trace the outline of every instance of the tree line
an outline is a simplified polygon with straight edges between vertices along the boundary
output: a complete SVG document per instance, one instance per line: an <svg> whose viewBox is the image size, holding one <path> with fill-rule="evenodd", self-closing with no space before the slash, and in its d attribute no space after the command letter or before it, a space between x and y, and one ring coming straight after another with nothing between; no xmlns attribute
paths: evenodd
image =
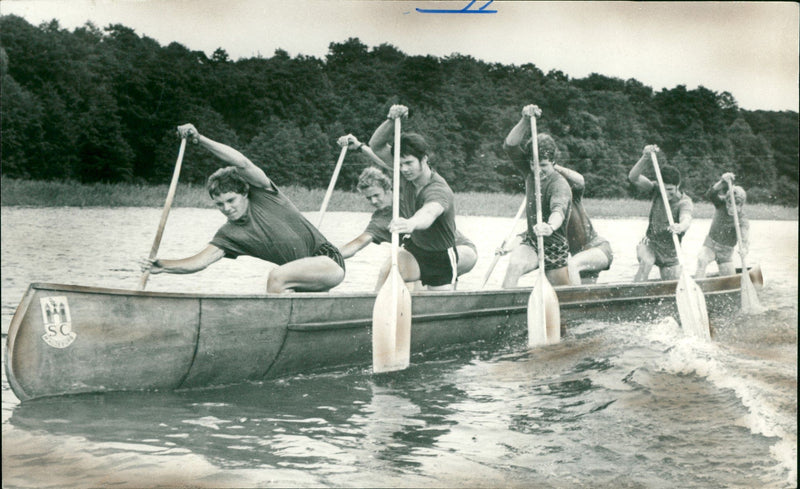
<svg viewBox="0 0 800 489"><path fill-rule="evenodd" d="M502 140L520 117L521 106L535 102L543 111L537 129L552 134L560 146L560 162L584 174L587 182L586 197L609 198L636 195L625 177L646 144L658 144L663 151L659 162L680 168L684 188L696 199L725 171L733 171L751 201L797 206L798 196L798 113L790 111L749 111L739 108L730 92L717 93L701 86L690 91L683 85L657 91L634 79L623 80L594 73L582 79L572 78L555 69L545 73L531 63L518 66L485 62L457 53L444 57L407 55L388 43L370 48L356 38L331 43L324 59L276 50L273 56L233 59L220 47L210 56L175 42L165 46L119 23L101 29L90 23L69 32L55 20L34 27L17 15L0 16L0 75L2 79L2 174L11 178L146 183L169 182L178 146L174 127L192 121L203 134L240 149L279 184L326 188L339 152L335 139L351 132L364 142L384 119L391 104L400 103L410 108L404 130L423 133L433 149L431 165L446 178L455 191L522 192L522 181L502 150ZM188 145L181 181L202 184L219 163L211 156ZM351 190L367 160L361 154L348 154L336 187Z"/></svg>

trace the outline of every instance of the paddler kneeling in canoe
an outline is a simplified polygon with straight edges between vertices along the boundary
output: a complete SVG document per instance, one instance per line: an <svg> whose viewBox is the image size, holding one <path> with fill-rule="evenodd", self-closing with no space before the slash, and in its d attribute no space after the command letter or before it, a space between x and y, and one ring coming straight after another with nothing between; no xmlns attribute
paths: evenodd
<svg viewBox="0 0 800 489"><path fill-rule="evenodd" d="M341 283L345 275L344 261L339 250L326 239L299 211L259 167L237 150L201 135L191 123L177 127L179 136L194 141L230 166L217 170L208 178L207 187L210 196L218 208L228 219L205 248L195 255L180 259L144 259L140 261L143 271L149 270L151 274L165 273L186 274L200 271L224 257L235 258L241 255L252 256L279 265L268 274L267 293L279 293L297 291L326 291Z"/></svg>
<svg viewBox="0 0 800 489"><path fill-rule="evenodd" d="M445 180L429 166L429 148L425 139L417 133L402 133L399 148L394 148L392 137L395 120L408 116L408 108L402 105L392 105L387 118L375 131L370 140L370 145L375 154L388 166L393 164L393 151L399 149L400 194L399 199L399 218L389 222L389 231L406 237L398 254L399 272L405 282L414 282L418 280L429 290L455 290L457 281L457 264L458 260L455 238L456 231L454 194ZM390 273L391 259L384 264L379 273L378 291Z"/></svg>
<svg viewBox="0 0 800 489"><path fill-rule="evenodd" d="M350 258L371 243L378 244L391 241L391 233L389 227L392 216L392 183L390 178L378 168L371 166L364 169L358 179L357 190L375 209L367 226L362 233L339 248L345 260ZM458 258L457 263L457 273L459 277L473 269L477 260L477 249L474 243L456 229L455 241ZM366 144L359 142L355 136L349 134L340 138L339 144L346 144L350 149L360 150L366 154L379 166L390 169Z"/></svg>

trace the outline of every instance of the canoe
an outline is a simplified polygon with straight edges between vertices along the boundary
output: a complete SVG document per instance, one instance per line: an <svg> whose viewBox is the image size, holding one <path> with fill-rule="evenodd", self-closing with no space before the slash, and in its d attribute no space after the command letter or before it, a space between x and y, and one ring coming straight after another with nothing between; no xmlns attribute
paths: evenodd
<svg viewBox="0 0 800 489"><path fill-rule="evenodd" d="M207 387L254 381L343 366L368 365L371 361L371 324L375 293L299 293L283 295L211 295L123 290L83 286L35 283L29 286L9 326L5 367L10 387L21 401L40 397L125 390L172 390ZM524 343L529 287L519 289L412 293L412 363L422 361L427 353L452 351L454 345L495 340L517 334ZM675 296L677 281L649 281L638 283L616 283L555 287L561 309L562 329L579 320L649 320L661 316L678 317ZM739 310L740 274L696 280L705 295L712 323ZM748 270L755 287L763 287L762 271L757 265Z"/></svg>

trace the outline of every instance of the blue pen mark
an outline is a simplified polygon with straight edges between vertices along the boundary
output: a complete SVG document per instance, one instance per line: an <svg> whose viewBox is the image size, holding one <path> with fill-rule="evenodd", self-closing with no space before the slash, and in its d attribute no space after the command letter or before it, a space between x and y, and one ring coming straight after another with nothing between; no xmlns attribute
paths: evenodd
<svg viewBox="0 0 800 489"><path fill-rule="evenodd" d="M477 0L472 0L464 8L460 9L426 9L416 8L416 11L420 13L457 13L482 14L497 13L497 10L485 10L489 5L493 3L494 0L489 0L482 6L476 10L470 10L474 3L475 4Z"/></svg>

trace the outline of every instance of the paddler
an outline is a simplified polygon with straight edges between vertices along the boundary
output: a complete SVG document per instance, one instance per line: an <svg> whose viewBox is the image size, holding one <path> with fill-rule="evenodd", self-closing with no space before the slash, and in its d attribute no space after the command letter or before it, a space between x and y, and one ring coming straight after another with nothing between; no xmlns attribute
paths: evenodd
<svg viewBox="0 0 800 489"><path fill-rule="evenodd" d="M389 230L389 225L392 215L392 188L391 179L378 168L371 166L364 169L360 175L357 185L357 190L375 209L367 226L362 233L339 249L346 260L354 255L371 243L378 244L391 241L391 234ZM472 270L477 260L477 249L474 243L465 236L457 228L455 239L458 257L457 270L457 275L460 276ZM362 145L352 136L347 136L354 138L355 142L349 144L356 148L360 147L368 149L367 145Z"/></svg>
<svg viewBox="0 0 800 489"><path fill-rule="evenodd" d="M421 135L414 133L402 133L400 145L400 218L389 223L389 232L406 235L398 255L399 272L406 282L420 282L430 290L454 290L456 286L458 256L455 242L456 230L454 195L444 178L429 166L430 151L427 142ZM369 145L374 153L390 168L393 163L393 131L395 119L406 117L409 109L402 105L393 105L390 109L387 118L372 135ZM379 274L377 291L389 274L391 261L387 260Z"/></svg>
<svg viewBox="0 0 800 489"><path fill-rule="evenodd" d="M537 235L543 236L545 264L545 272L550 285L570 285L570 280L567 267L569 254L565 223L570 214L572 196L569 184L563 176L553 168L559 153L554 139L548 134L538 134L537 139L541 180L542 224L537 224L534 166L532 155L531 117L537 117L542 111L535 105L528 105L522 108L521 118L508 134L504 141L504 150L513 163L522 173L525 180L527 229L520 243L512 249L505 277L502 284L503 288L511 288L516 286L521 276L538 268Z"/></svg>
<svg viewBox="0 0 800 489"><path fill-rule="evenodd" d="M720 180L711 186L706 193L705 197L715 206L715 212L707 235L697 258L696 278L704 278L706 274L706 268L711 261L716 261L720 275L732 275L736 273L732 257L737 241L734 217L734 209L729 196L729 187L733 187L737 215L740 227L743 248L741 251L746 255L748 250L749 242L749 221L743 213L743 208L746 202L746 192L742 187L733 185L734 173L726 172L721 176Z"/></svg>
<svg viewBox="0 0 800 489"><path fill-rule="evenodd" d="M186 274L200 271L224 257L234 259L241 255L248 255L279 265L270 272L267 282L267 293L280 293L296 291L327 291L342 282L345 274L344 261L339 250L326 239L298 210L265 173L262 169L237 150L200 134L193 124L184 124L177 128L179 136L195 142L229 165L216 171L208 178L207 189L216 206L228 219L205 248L195 255L180 259L141 259L142 271L149 269L151 274L165 273Z"/></svg>
<svg viewBox="0 0 800 489"><path fill-rule="evenodd" d="M643 175L644 170L652 165L650 154L660 152L658 145L646 145L641 157L629 172L628 179L640 192L651 194L652 200L647 231L645 236L636 248L639 267L633 281L642 281L647 280L653 265L658 266L661 280L673 280L679 277L681 270L676 248L671 235L676 234L680 242L692 223L693 204L692 199L680 189L681 175L677 168L666 165L660 167L660 171L669 203L674 224L670 226L657 180L653 181Z"/></svg>
<svg viewBox="0 0 800 489"><path fill-rule="evenodd" d="M554 163L553 168L567 180L572 193L571 210L566 227L570 256L568 260L568 269L571 285L596 283L600 272L609 269L613 260L613 252L609 241L599 235L594 228L582 202L585 186L585 179L581 173Z"/></svg>

